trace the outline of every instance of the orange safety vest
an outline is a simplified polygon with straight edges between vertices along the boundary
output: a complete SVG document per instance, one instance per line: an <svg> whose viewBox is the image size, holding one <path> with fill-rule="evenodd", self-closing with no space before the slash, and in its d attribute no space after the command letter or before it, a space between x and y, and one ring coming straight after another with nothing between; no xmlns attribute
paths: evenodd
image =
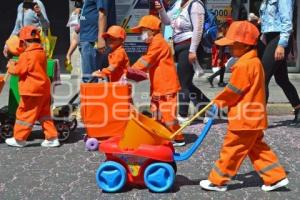
<svg viewBox="0 0 300 200"><path fill-rule="evenodd" d="M180 85L175 66L175 64L171 50L168 44L163 37L161 33L157 33L154 37L148 47L146 54L141 57L132 67L138 69L145 71L149 71L149 76L151 85L150 88L150 94L154 96L163 96L168 94L177 93L180 89Z"/></svg>
<svg viewBox="0 0 300 200"><path fill-rule="evenodd" d="M257 56L256 50L252 50L245 54L234 64L232 74L230 80L228 84L223 91L216 97L214 101L219 107L223 107L228 106L229 110L228 115L228 130L234 131L241 130L262 130L266 129L268 125L267 118L266 106L265 87L265 80L263 68L261 62Z"/></svg>
<svg viewBox="0 0 300 200"><path fill-rule="evenodd" d="M34 43L27 47L23 53L21 53L18 61L16 65L8 67L8 73L19 76L19 83L18 83L20 95L35 96L42 96L45 94L50 94L50 80L47 75L46 71L47 63L47 59L46 54L41 44Z"/></svg>

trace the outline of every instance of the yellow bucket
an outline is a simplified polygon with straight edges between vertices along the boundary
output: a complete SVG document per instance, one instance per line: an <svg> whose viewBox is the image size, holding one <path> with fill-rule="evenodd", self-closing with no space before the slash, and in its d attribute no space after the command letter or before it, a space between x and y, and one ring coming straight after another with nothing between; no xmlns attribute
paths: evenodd
<svg viewBox="0 0 300 200"><path fill-rule="evenodd" d="M127 126L121 139L119 144L120 148L125 149L135 149L139 147L139 146L143 144L152 145L161 145L165 143L166 143L167 139L171 137L172 133L166 128L161 124L156 121L137 112L133 112L131 115L131 118L127 124Z"/></svg>

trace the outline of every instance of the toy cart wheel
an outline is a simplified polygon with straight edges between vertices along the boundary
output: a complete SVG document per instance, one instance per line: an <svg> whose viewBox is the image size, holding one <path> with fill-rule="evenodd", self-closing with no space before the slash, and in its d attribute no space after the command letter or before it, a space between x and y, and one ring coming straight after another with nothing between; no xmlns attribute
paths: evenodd
<svg viewBox="0 0 300 200"><path fill-rule="evenodd" d="M77 127L78 123L76 118L75 118L70 122L71 126L70 124L70 130L71 132L75 131L75 130Z"/></svg>
<svg viewBox="0 0 300 200"><path fill-rule="evenodd" d="M96 173L96 181L99 188L106 192L116 192L122 189L125 184L127 179L127 175L126 170L122 165L116 162L112 161L108 161L104 163L98 168L98 169Z"/></svg>
<svg viewBox="0 0 300 200"><path fill-rule="evenodd" d="M98 149L99 143L97 139L95 138L91 138L87 139L87 140L85 144L87 150L92 151L96 151Z"/></svg>
<svg viewBox="0 0 300 200"><path fill-rule="evenodd" d="M5 139L13 137L13 131L14 125L9 123L1 125L0 136L1 138L5 140Z"/></svg>
<svg viewBox="0 0 300 200"><path fill-rule="evenodd" d="M68 140L70 136L70 128L68 124L64 122L56 122L56 128L58 132L58 138L60 142L64 142Z"/></svg>
<svg viewBox="0 0 300 200"><path fill-rule="evenodd" d="M169 164L173 167L175 175L177 172L177 166L176 162L169 162Z"/></svg>
<svg viewBox="0 0 300 200"><path fill-rule="evenodd" d="M144 180L145 184L151 191L156 192L164 192L171 188L174 182L175 178L175 173L173 168L170 164L166 163L154 163L149 165L146 169L144 173Z"/></svg>

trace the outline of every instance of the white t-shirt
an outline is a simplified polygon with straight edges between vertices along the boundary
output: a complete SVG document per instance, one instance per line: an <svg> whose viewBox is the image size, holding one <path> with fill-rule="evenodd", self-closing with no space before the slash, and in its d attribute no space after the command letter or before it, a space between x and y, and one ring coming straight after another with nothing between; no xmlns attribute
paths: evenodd
<svg viewBox="0 0 300 200"><path fill-rule="evenodd" d="M205 14L205 10L203 6L199 3L194 2L191 7L191 11L189 14L188 9L192 1L192 0L188 1L182 9L181 6L181 0L178 0L170 10L166 13L165 9L161 9L159 12L163 23L167 25L171 25L173 29L173 40L175 44L189 39L193 40L191 42L190 52L196 52L202 37L203 29Z"/></svg>

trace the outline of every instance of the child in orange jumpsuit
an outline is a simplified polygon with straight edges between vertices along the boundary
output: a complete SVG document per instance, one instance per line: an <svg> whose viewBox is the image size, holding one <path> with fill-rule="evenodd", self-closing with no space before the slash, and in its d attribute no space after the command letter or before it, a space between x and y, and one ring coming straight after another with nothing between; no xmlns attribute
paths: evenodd
<svg viewBox="0 0 300 200"><path fill-rule="evenodd" d="M20 55L18 62L10 61L8 64L8 73L19 76L19 91L21 98L16 114L16 120L14 128L14 137L6 139L6 143L10 146L19 147L23 147L26 145L26 141L31 132L33 126L36 120L40 121L46 137L40 146L47 147L56 147L60 145L56 129L51 118L50 105L51 98L50 95L50 81L46 73L47 59L46 54L40 42L40 34L38 29L34 26L26 26L21 29L19 35L20 41L20 45L24 51Z"/></svg>
<svg viewBox="0 0 300 200"><path fill-rule="evenodd" d="M118 26L111 26L105 34L104 32L102 36L105 40L106 38L107 45L111 48L112 52L108 55L109 66L101 70L97 71L95 71L92 75L97 77L102 78L108 77L109 78L111 82L116 82L120 80L124 73L126 73L128 67L130 66L129 59L125 50L123 46L123 44L126 38L126 33L124 29L122 27Z"/></svg>
<svg viewBox="0 0 300 200"><path fill-rule="evenodd" d="M170 47L160 32L161 20L155 16L151 15L147 15L141 19L137 27L132 28L132 31L136 33L141 33L141 39L148 45L148 49L145 55L138 59L136 63L131 68L150 72L149 73L151 102L151 109L154 118L162 123L170 130L174 132L180 128L179 124L176 117L177 103L177 93L180 89L180 85L176 71L175 65ZM175 139L174 146L181 146L185 145L184 135L180 134Z"/></svg>
<svg viewBox="0 0 300 200"><path fill-rule="evenodd" d="M257 56L257 52L255 48L259 34L258 30L252 23L245 21L236 21L231 25L225 37L217 41L216 44L222 46L229 46L232 55L240 59L234 64L230 81L223 91L215 98L214 103L220 108L228 106L229 110L228 115L228 128L220 155L209 175L208 180L202 180L199 185L206 190L222 191L226 191L227 187L226 183L236 174L244 159L248 156L253 164L254 168L263 180L264 184L261 189L264 191L271 191L287 185L288 181L284 168L281 166L277 157L263 139L264 135L264 131L267 127L267 118L265 97L264 76L264 72L261 62Z"/></svg>

